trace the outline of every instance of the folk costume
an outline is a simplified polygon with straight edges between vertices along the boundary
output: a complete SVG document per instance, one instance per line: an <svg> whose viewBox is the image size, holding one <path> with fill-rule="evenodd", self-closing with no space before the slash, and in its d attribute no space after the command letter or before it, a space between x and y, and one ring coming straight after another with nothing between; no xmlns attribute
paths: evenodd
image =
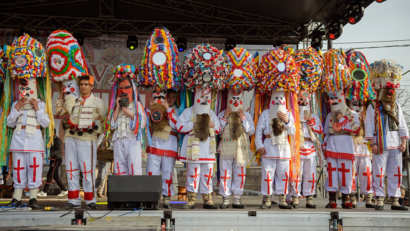
<svg viewBox="0 0 410 231"><path fill-rule="evenodd" d="M175 162L178 157L178 132L176 128L178 117L178 108L174 104L167 109L160 103L167 102L167 95L168 89L174 90L175 94L180 88L180 71L177 46L172 36L166 28L156 28L147 41L141 65L140 78L139 86L153 87L153 93L152 97L155 102L151 106L146 108L147 114L149 117L150 129L152 133L152 143L147 149L148 157L146 171L147 175L159 175L162 171L162 186L163 204L164 208L171 208L170 199L175 193L172 185Z"/></svg>
<svg viewBox="0 0 410 231"><path fill-rule="evenodd" d="M8 115L9 106L3 105L3 103L0 103L0 138L1 136L0 142L4 145L1 145L0 150L0 185L4 184L3 177L3 167L7 167L7 155L4 155L7 153L8 143L7 139L9 133L7 125L5 122ZM7 60L4 52L2 48L0 46L0 102L4 102L9 93L9 88L5 90L4 86L6 81L7 65ZM3 110L3 108L7 108L7 110Z"/></svg>
<svg viewBox="0 0 410 231"><path fill-rule="evenodd" d="M63 121L63 129L65 129L64 141L65 155L65 161L68 185L68 202L67 209L78 208L81 206L80 188L79 179L81 170L83 177L84 199L88 208L96 208L95 178L94 171L96 167L97 155L97 134L98 126L94 124L98 117L102 120L106 118L107 108L102 100L91 93L89 97L83 97L80 92L78 86L78 78L88 74L85 58L80 46L75 38L68 31L59 30L51 33L47 41L47 50L50 67L50 74L53 81L62 85L60 94L64 94L63 98L56 101L56 109L57 115L62 116L69 113L69 119ZM89 76L89 84L94 84L94 77Z"/></svg>
<svg viewBox="0 0 410 231"><path fill-rule="evenodd" d="M219 194L223 196L223 202L220 206L220 209L229 208L229 198L233 193L233 200L232 207L242 209L246 207L241 202L240 198L243 193L246 174L246 167L249 161L249 136L254 135L255 129L252 117L249 112L243 111L243 103L244 91L251 91L255 86L256 75L257 67L251 54L244 49L235 47L226 53L226 57L228 64L228 74L225 80L226 86L228 90L227 99L227 106L232 110L227 118L224 118L225 110L221 111L218 116L222 132L220 142L218 147L218 151L220 155L219 165L220 169L220 181ZM237 111L241 109L245 115L242 119Z"/></svg>
<svg viewBox="0 0 410 231"><path fill-rule="evenodd" d="M357 182L360 182L361 193L365 196L366 208L375 208L375 206L372 202L373 190L371 186L372 178L371 174L372 170L371 157L371 153L368 147L368 140L365 139L365 122L366 116L364 110L364 103L368 100L375 100L375 94L372 88L371 89L369 66L365 56L361 52L350 50L346 53L347 59L347 64L350 70L352 79L351 85L345 92L346 100L348 101L348 105L351 110L358 113L360 121L360 132L356 135L352 135L354 142L354 158L355 156L354 165L355 175L353 179L352 192L350 195L350 201L355 209L357 206L357 194L356 196L357 188Z"/></svg>
<svg viewBox="0 0 410 231"><path fill-rule="evenodd" d="M29 206L33 209L38 209L37 200L38 189L42 184L43 158L47 157L51 143L50 139L53 135L54 131L53 125L49 126L50 122L53 124L51 106L51 84L47 74L47 68L46 51L42 45L36 40L25 34L15 39L12 45L6 48L8 55L8 77L15 81L14 85L18 88L18 96L14 94L13 98L18 99L27 98L27 101L20 107L16 109L16 105L19 101L12 103L9 114L7 118L7 126L14 129L10 146L9 151L13 156L13 178L15 191L14 192L13 199L10 204L20 205L23 191L27 186L30 191L29 200ZM29 101L36 100L38 105L38 109ZM11 86L10 79L6 81L7 87ZM47 129L52 126L52 130ZM4 102L5 105L10 102Z"/></svg>
<svg viewBox="0 0 410 231"><path fill-rule="evenodd" d="M216 148L216 135L221 133L220 123L217 116L211 109L211 104L215 96L213 92L222 89L224 84L223 79L223 74L227 72L227 68L226 63L221 51L214 47L208 44L202 44L195 47L188 52L185 58L183 69L183 76L187 90L195 91L194 105L185 109L179 117L176 127L179 132L185 134L181 148L179 158L181 162L187 163L187 180L186 187L188 198L188 203L181 208L186 209L195 209L195 199L198 192L202 194L205 209L219 209L212 200L211 194L213 190L212 179L214 168Z"/></svg>
<svg viewBox="0 0 410 231"><path fill-rule="evenodd" d="M279 195L279 208L284 209L292 209L292 207L286 203L285 195L289 192L290 179L294 176L296 177L299 166L298 147L296 148L299 138L298 123L295 123L294 115L299 110L291 103L296 101L296 92L298 88L299 71L291 54L279 49L274 48L268 52L262 57L257 76L258 78L257 89L263 94L270 93L269 108L263 111L259 117L256 129L255 138L255 142L256 148L259 152L264 149L267 153L262 156L262 169L261 190L264 197L261 209L267 209L271 207L271 199L274 189L276 194ZM287 121L284 121L277 116L279 111L287 116ZM287 102L289 107L292 111L287 111ZM291 144L287 141L290 135Z"/></svg>
<svg viewBox="0 0 410 231"><path fill-rule="evenodd" d="M395 102L396 90L400 88L400 81L402 77L402 66L394 61L385 59L377 61L370 65L370 78L372 86L377 91L377 98L376 102L368 106L366 114L365 129L365 138L372 141L371 146L377 146L378 152L373 152L373 188L377 201L376 210L383 210L384 206L383 202L385 197L385 185L384 176L388 177L387 193L392 199L393 202L391 206L391 210L408 210L408 208L400 205L397 200L401 197L400 185L402 184L402 152L398 149L402 145L406 146L406 142L409 138L409 133L403 113L402 108Z"/></svg>
<svg viewBox="0 0 410 231"><path fill-rule="evenodd" d="M354 154L354 144L352 135L359 135L360 128L359 115L355 112L350 110L346 104L345 99L344 90L350 86L351 82L350 70L346 64L345 56L342 50L331 49L324 54L325 69L325 73L322 78L321 83L322 90L327 93L331 111L326 117L324 132L325 136L324 141L325 156L327 161L327 170L328 176L325 183L325 189L329 194L329 202L326 208L336 208L336 193L339 188L339 182L342 195L342 208L353 208L349 200L349 195L351 194L353 186L353 177L355 174L353 164L355 159Z"/></svg>
<svg viewBox="0 0 410 231"><path fill-rule="evenodd" d="M299 84L300 89L298 93L298 103L299 113L300 129L300 164L299 173L295 181L292 180L290 194L292 197L292 203L293 208L297 208L299 204L299 198L302 192L306 199L306 208L316 208L316 206L313 202L313 195L315 195L317 173L316 169L317 163L317 155L320 159L322 156L320 150L321 147L319 137L322 133L323 129L321 121L317 115L312 113L310 104L311 100L311 94L315 92L320 83L320 79L324 71L324 66L323 59L314 48L310 47L310 48L298 50L295 55L295 63L299 66L301 78Z"/></svg>

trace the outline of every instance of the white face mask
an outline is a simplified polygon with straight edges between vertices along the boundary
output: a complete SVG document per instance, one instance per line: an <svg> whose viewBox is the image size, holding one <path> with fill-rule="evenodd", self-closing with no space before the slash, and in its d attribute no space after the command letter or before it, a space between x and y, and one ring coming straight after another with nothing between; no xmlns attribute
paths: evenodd
<svg viewBox="0 0 410 231"><path fill-rule="evenodd" d="M36 85L37 79L35 78L20 78L17 80L18 84L18 90L20 98L24 97L36 99L38 98L37 91L37 83Z"/></svg>
<svg viewBox="0 0 410 231"><path fill-rule="evenodd" d="M332 112L335 111L342 109L345 109L347 106L345 101L345 97L344 92L343 90L339 90L335 93L337 94L328 93L330 106Z"/></svg>
<svg viewBox="0 0 410 231"><path fill-rule="evenodd" d="M305 114L310 112L310 105L309 107L310 99L310 94L308 91L302 90L298 93L298 100L299 116L299 120L302 122L306 122L304 118Z"/></svg>
<svg viewBox="0 0 410 231"><path fill-rule="evenodd" d="M212 93L212 89L211 88L207 88L203 89L199 87L196 88L195 96L195 100L193 108L195 116L198 114L209 114L210 110Z"/></svg>
<svg viewBox="0 0 410 231"><path fill-rule="evenodd" d="M66 80L62 81L63 89L63 93L65 98L66 97L70 95L73 95L77 100L80 96L80 92L79 87L76 80L72 79L70 80Z"/></svg>
<svg viewBox="0 0 410 231"><path fill-rule="evenodd" d="M157 89L155 89L152 96L154 101L156 102L154 103L158 103L160 104L162 102L166 102L166 90L162 89L163 90Z"/></svg>
<svg viewBox="0 0 410 231"><path fill-rule="evenodd" d="M270 113L270 119L277 118L277 113L280 111L284 113L286 113L286 102L285 93L286 92L282 91L273 90L271 95L270 104L269 115Z"/></svg>
<svg viewBox="0 0 410 231"><path fill-rule="evenodd" d="M232 110L234 112L238 111L238 109L242 108L243 100L244 93L242 89L235 90L231 89L233 90L230 90L227 97L228 101L228 105Z"/></svg>
<svg viewBox="0 0 410 231"><path fill-rule="evenodd" d="M360 108L359 104L359 100L352 100L351 102L350 100L349 107L349 108L356 112L357 113L359 113L363 111L363 104Z"/></svg>

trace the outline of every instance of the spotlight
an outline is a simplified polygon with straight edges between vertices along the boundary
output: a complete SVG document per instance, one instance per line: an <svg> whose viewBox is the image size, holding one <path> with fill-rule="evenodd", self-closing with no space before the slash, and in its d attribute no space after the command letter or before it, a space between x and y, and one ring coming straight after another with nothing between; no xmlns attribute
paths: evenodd
<svg viewBox="0 0 410 231"><path fill-rule="evenodd" d="M137 48L138 46L138 40L136 36L134 35L129 35L127 41L127 48L130 48L128 49L133 50Z"/></svg>
<svg viewBox="0 0 410 231"><path fill-rule="evenodd" d="M340 20L334 20L328 24L327 33L327 37L332 40L334 40L340 37L343 31L343 25L338 21Z"/></svg>
<svg viewBox="0 0 410 231"><path fill-rule="evenodd" d="M322 37L325 33L322 31L317 30L313 32L312 31L311 38L311 47L312 47L318 50L323 48L323 41Z"/></svg>
<svg viewBox="0 0 410 231"><path fill-rule="evenodd" d="M73 33L73 37L76 38L76 39L80 46L83 46L84 42L84 35L81 33Z"/></svg>
<svg viewBox="0 0 410 231"><path fill-rule="evenodd" d="M385 0L376 0L376 2L381 3L387 1Z"/></svg>
<svg viewBox="0 0 410 231"><path fill-rule="evenodd" d="M183 52L186 49L187 45L186 38L183 38L179 37L176 42L178 49L179 52Z"/></svg>
<svg viewBox="0 0 410 231"><path fill-rule="evenodd" d="M231 38L228 38L226 41L225 46L225 50L228 51L234 48L235 46L236 48L236 43L235 39Z"/></svg>
<svg viewBox="0 0 410 231"><path fill-rule="evenodd" d="M364 14L364 7L359 3L361 2L355 2L354 4L350 5L348 12L348 22L351 24L355 24L361 20Z"/></svg>

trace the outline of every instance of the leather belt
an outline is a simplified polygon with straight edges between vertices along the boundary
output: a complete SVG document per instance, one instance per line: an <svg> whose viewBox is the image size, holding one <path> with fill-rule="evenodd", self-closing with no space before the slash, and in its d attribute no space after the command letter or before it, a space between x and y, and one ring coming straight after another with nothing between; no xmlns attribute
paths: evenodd
<svg viewBox="0 0 410 231"><path fill-rule="evenodd" d="M171 131L170 134L171 135L178 137L178 133L173 131Z"/></svg>
<svg viewBox="0 0 410 231"><path fill-rule="evenodd" d="M308 141L312 142L311 138L308 138L304 137L304 141Z"/></svg>
<svg viewBox="0 0 410 231"><path fill-rule="evenodd" d="M22 129L26 129L26 125L22 125L21 128ZM40 129L40 128L39 124L37 127L36 125L36 129Z"/></svg>
<svg viewBox="0 0 410 231"><path fill-rule="evenodd" d="M265 134L265 138L271 138L270 134L266 135Z"/></svg>

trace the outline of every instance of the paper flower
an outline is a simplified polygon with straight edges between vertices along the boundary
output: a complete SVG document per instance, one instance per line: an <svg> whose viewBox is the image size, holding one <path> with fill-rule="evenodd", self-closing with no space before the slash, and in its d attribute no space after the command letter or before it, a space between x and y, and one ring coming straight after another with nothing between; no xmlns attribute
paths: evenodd
<svg viewBox="0 0 410 231"><path fill-rule="evenodd" d="M347 64L350 70L351 75L352 79L351 86L346 90L345 95L348 100L369 99L375 99L375 94L371 86L370 82L370 78L369 65L365 57L362 53L358 51L351 50L347 52Z"/></svg>
<svg viewBox="0 0 410 231"><path fill-rule="evenodd" d="M225 80L225 85L227 88L234 89L239 88L248 91L252 90L255 86L257 67L255 63L254 59L250 53L246 49L242 48L235 47L226 53L226 59L228 66L228 73Z"/></svg>
<svg viewBox="0 0 410 231"><path fill-rule="evenodd" d="M395 86L395 88L399 88L400 86L400 80L402 79L402 75L403 67L395 61L386 59L381 59L383 60L377 61L375 62L370 65L370 78L372 86L375 89L388 88L387 83L391 84Z"/></svg>
<svg viewBox="0 0 410 231"><path fill-rule="evenodd" d="M314 48L310 47L306 49L299 49L295 54L295 62L298 66L300 71L301 78L299 83L300 89L312 92L316 91L320 83L320 80L324 72L324 64L323 59Z"/></svg>
<svg viewBox="0 0 410 231"><path fill-rule="evenodd" d="M130 64L122 63L122 64L117 66L117 67L113 69L114 77L115 78L127 77L128 75L132 80L135 76L136 67L134 65Z"/></svg>
<svg viewBox="0 0 410 231"><path fill-rule="evenodd" d="M339 90L343 90L348 87L351 83L351 79L350 70L346 64L346 57L343 51L335 49L331 49L324 54L324 62L325 72L322 76L321 83L321 87L323 91L327 93L331 92L335 92Z"/></svg>

